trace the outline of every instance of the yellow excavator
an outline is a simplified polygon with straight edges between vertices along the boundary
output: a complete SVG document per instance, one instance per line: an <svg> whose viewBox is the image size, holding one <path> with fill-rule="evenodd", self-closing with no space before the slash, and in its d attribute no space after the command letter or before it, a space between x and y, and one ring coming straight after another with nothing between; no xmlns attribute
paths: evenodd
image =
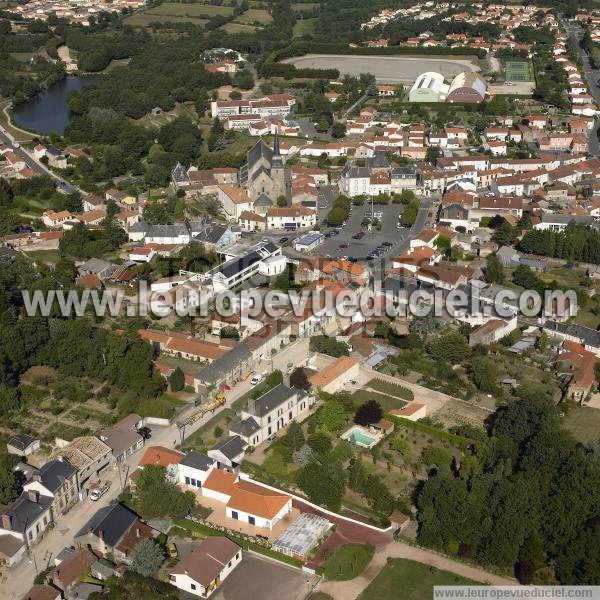
<svg viewBox="0 0 600 600"><path fill-rule="evenodd" d="M226 398L223 392L216 393L213 391L209 393L207 401L200 404L197 410L192 413L187 417L177 423L177 427L181 428L192 424L203 416L208 412L214 413L215 410L226 403Z"/></svg>

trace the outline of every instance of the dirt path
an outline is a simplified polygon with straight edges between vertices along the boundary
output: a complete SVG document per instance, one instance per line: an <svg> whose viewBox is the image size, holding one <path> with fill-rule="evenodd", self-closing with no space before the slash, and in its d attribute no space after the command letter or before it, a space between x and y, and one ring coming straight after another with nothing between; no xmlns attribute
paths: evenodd
<svg viewBox="0 0 600 600"><path fill-rule="evenodd" d="M350 581L325 581L319 587L319 591L329 594L335 599L353 600L359 596L385 565L388 558L397 558L406 559L433 566L439 569L451 572L463 577L486 584L495 585L519 585L515 580L498 576L485 571L442 556L430 551L415 547L399 542L391 542L378 550L362 575Z"/></svg>

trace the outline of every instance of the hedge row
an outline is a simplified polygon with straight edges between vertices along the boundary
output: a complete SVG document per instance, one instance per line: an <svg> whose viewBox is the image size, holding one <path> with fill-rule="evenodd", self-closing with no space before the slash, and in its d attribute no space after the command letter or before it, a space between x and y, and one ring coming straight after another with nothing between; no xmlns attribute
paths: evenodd
<svg viewBox="0 0 600 600"><path fill-rule="evenodd" d="M455 47L447 48L443 47L419 48L396 46L378 48L362 47L352 48L340 43L295 41L286 47L272 53L264 62L277 62L288 58L310 54L362 55L397 56L474 56L478 58L483 58L487 55L485 50L466 47Z"/></svg>
<svg viewBox="0 0 600 600"><path fill-rule="evenodd" d="M386 413L385 418L393 422L396 426L400 426L424 433L456 444L461 448L465 448L473 442L467 438L437 428L417 421L412 421L402 417L400 417Z"/></svg>

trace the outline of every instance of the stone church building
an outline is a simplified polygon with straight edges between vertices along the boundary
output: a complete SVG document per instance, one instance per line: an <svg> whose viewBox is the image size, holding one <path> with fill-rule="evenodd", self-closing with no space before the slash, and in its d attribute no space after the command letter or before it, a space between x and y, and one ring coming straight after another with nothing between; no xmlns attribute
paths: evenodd
<svg viewBox="0 0 600 600"><path fill-rule="evenodd" d="M254 204L254 209L256 213L264 215L268 209L277 206L277 200L281 195L289 200L291 193L291 172L289 168L285 167L280 153L279 138L276 132L274 140L273 150L261 139L255 146L248 151L246 163L240 168L240 180L241 186L247 189L249 198Z"/></svg>

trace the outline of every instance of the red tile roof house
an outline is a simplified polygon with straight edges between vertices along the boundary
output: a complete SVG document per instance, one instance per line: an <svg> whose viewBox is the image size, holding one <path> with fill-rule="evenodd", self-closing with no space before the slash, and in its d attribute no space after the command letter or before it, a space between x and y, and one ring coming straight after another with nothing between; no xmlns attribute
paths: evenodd
<svg viewBox="0 0 600 600"><path fill-rule="evenodd" d="M346 356L342 356L332 362L324 368L310 377L309 380L313 387L329 393L335 393L344 387L350 380L358 378L360 369L359 363L356 359Z"/></svg>
<svg viewBox="0 0 600 600"><path fill-rule="evenodd" d="M261 528L272 530L276 524L292 511L292 498L286 494L240 479L237 474L217 469L213 469L201 489L202 496L214 499L225 504L225 515L231 519L232 527L238 521Z"/></svg>
<svg viewBox="0 0 600 600"><path fill-rule="evenodd" d="M205 539L201 544L169 570L169 582L174 586L183 591L201 598L207 598L217 589L242 560L242 550L238 545L224 537L216 536Z"/></svg>
<svg viewBox="0 0 600 600"><path fill-rule="evenodd" d="M50 575L49 578L52 584L64 592L65 597L69 596L71 591L79 584L80 579L97 559L96 555L86 548L79 548L72 553L69 557L62 561Z"/></svg>

